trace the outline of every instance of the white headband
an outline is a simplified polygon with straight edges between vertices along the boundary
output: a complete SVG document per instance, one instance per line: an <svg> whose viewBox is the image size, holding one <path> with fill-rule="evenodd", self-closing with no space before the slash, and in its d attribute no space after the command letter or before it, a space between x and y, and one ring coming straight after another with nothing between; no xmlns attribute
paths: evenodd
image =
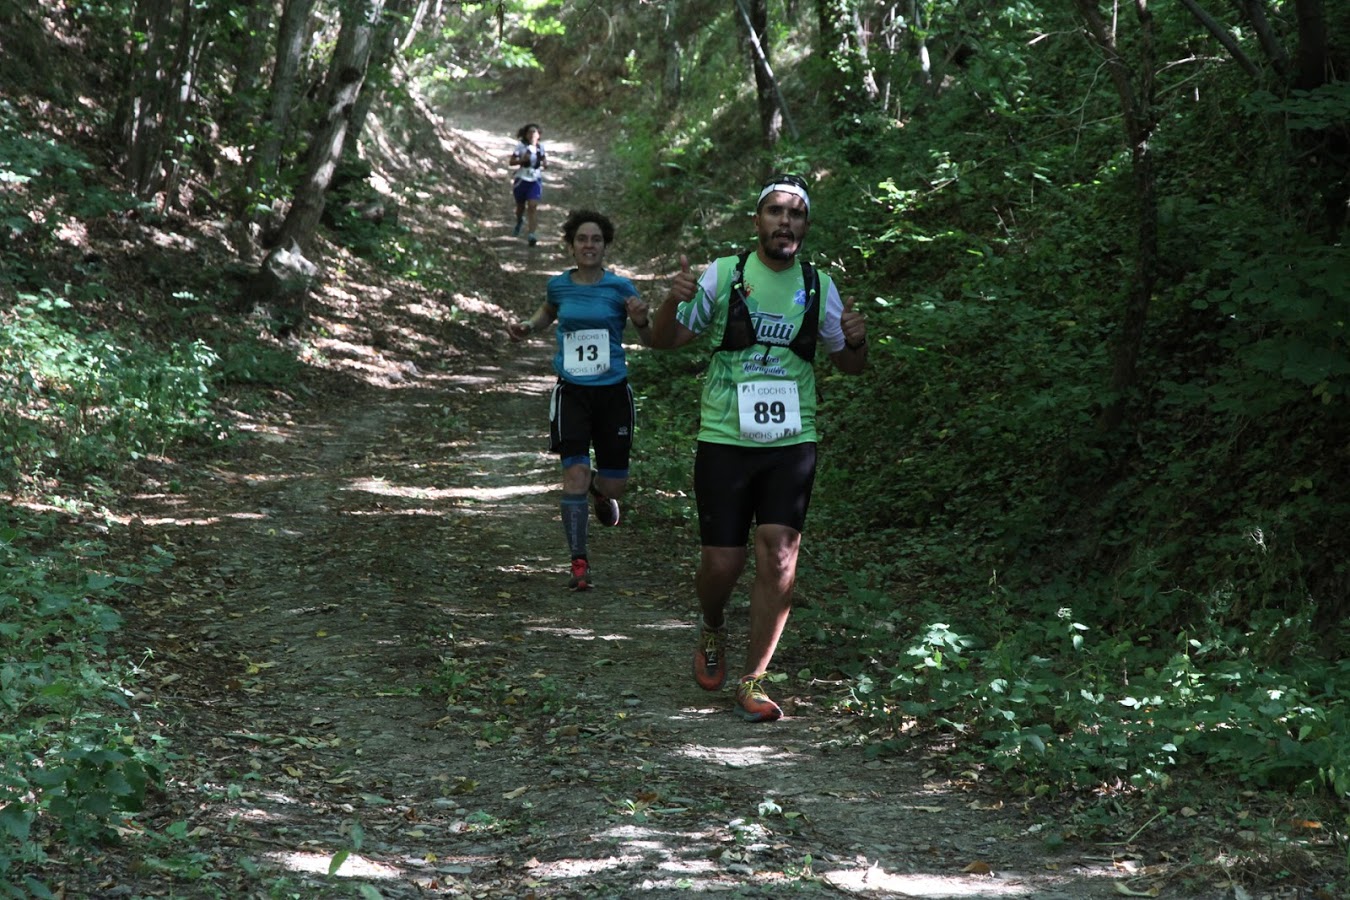
<svg viewBox="0 0 1350 900"><path fill-rule="evenodd" d="M757 201L757 208L767 195L774 192L783 192L799 196L804 202L809 215L810 203L809 197L805 189L797 185L789 183L772 183L765 186L762 190Z"/></svg>

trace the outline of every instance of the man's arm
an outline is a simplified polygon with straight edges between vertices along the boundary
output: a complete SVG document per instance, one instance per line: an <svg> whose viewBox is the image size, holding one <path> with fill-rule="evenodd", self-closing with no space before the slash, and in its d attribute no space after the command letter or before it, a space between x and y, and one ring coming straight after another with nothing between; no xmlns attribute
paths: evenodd
<svg viewBox="0 0 1350 900"><path fill-rule="evenodd" d="M687 256L680 255L681 269L673 278L666 297L651 315L651 331L648 346L658 349L676 349L688 343L696 337L694 332L676 320L676 315L679 304L692 299L698 289L698 284L691 269Z"/></svg>
<svg viewBox="0 0 1350 900"><path fill-rule="evenodd" d="M830 354L831 360L836 367L847 374L859 374L865 369L867 361L867 347L865 317L853 309L855 301L851 298L844 301L844 309L841 315L840 324L845 340L844 348Z"/></svg>

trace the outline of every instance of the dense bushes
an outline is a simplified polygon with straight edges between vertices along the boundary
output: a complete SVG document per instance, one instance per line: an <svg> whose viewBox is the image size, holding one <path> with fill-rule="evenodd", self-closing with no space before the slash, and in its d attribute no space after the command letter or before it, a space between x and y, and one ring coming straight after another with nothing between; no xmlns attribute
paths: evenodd
<svg viewBox="0 0 1350 900"><path fill-rule="evenodd" d="M20 295L18 306L0 313L0 419L5 447L0 448L0 479L11 484L32 476L53 475L74 478L112 470L124 461L159 452L182 440L211 437L220 432L211 408L217 359L213 350L199 339L182 340L163 350L133 338L90 328L65 299L45 290L37 295Z"/></svg>
<svg viewBox="0 0 1350 900"><path fill-rule="evenodd" d="M51 539L8 525L0 526L0 642L6 648L0 660L0 891L9 883L7 873L20 865L29 872L44 859L44 848L57 843L79 849L111 837L123 814L140 810L148 790L160 780L164 764L164 746L152 723L143 720L131 703L135 666L110 654L111 637L120 628L120 617L110 603L119 590L134 582L134 575L102 572L97 563L103 550L96 544L55 543L49 553L37 548Z"/></svg>

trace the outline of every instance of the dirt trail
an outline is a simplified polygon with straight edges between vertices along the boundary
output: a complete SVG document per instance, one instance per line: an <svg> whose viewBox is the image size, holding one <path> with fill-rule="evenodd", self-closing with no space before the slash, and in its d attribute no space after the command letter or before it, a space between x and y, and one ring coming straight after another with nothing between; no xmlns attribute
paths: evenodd
<svg viewBox="0 0 1350 900"><path fill-rule="evenodd" d="M183 759L155 814L157 825L185 821L190 841L155 861L109 857L90 896L269 897L617 897L712 889L739 896L1096 898L1116 895L1115 882L1131 874L1129 857L1047 854L1027 815L1001 805L973 781L957 784L929 773L922 752L876 762L840 740L842 728L804 684L780 689L789 717L772 725L747 725L730 714L730 695L700 692L691 679L693 544L627 523L591 532L598 589L577 595L564 590L566 558L557 514L558 463L543 448L549 349L537 339L513 354L483 334L479 348L443 368L357 347L348 349L369 376L336 402L295 404L290 420L260 428L231 456L179 475L184 490L137 500L140 536L173 549L179 563L136 597L135 639L151 649L166 733ZM545 277L565 265L556 250L512 239L504 175L499 208L486 196L480 248L498 306L523 314L537 304ZM584 135L547 134L553 159L541 232L554 235L568 205L605 205L606 170ZM461 120L460 140L496 157L520 123L499 113ZM745 634L743 597L729 619L732 635ZM335 876L327 874L335 854L347 852ZM327 333L344 332L330 308Z"/></svg>

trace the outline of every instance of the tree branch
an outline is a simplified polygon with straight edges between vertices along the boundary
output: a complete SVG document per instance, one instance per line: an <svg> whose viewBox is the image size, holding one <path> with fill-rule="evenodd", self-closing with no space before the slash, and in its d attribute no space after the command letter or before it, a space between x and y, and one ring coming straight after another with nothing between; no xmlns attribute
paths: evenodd
<svg viewBox="0 0 1350 900"><path fill-rule="evenodd" d="M1254 79L1260 79L1260 70L1245 53L1227 30L1194 0L1181 0L1181 2L1215 39L1227 49L1235 61Z"/></svg>

